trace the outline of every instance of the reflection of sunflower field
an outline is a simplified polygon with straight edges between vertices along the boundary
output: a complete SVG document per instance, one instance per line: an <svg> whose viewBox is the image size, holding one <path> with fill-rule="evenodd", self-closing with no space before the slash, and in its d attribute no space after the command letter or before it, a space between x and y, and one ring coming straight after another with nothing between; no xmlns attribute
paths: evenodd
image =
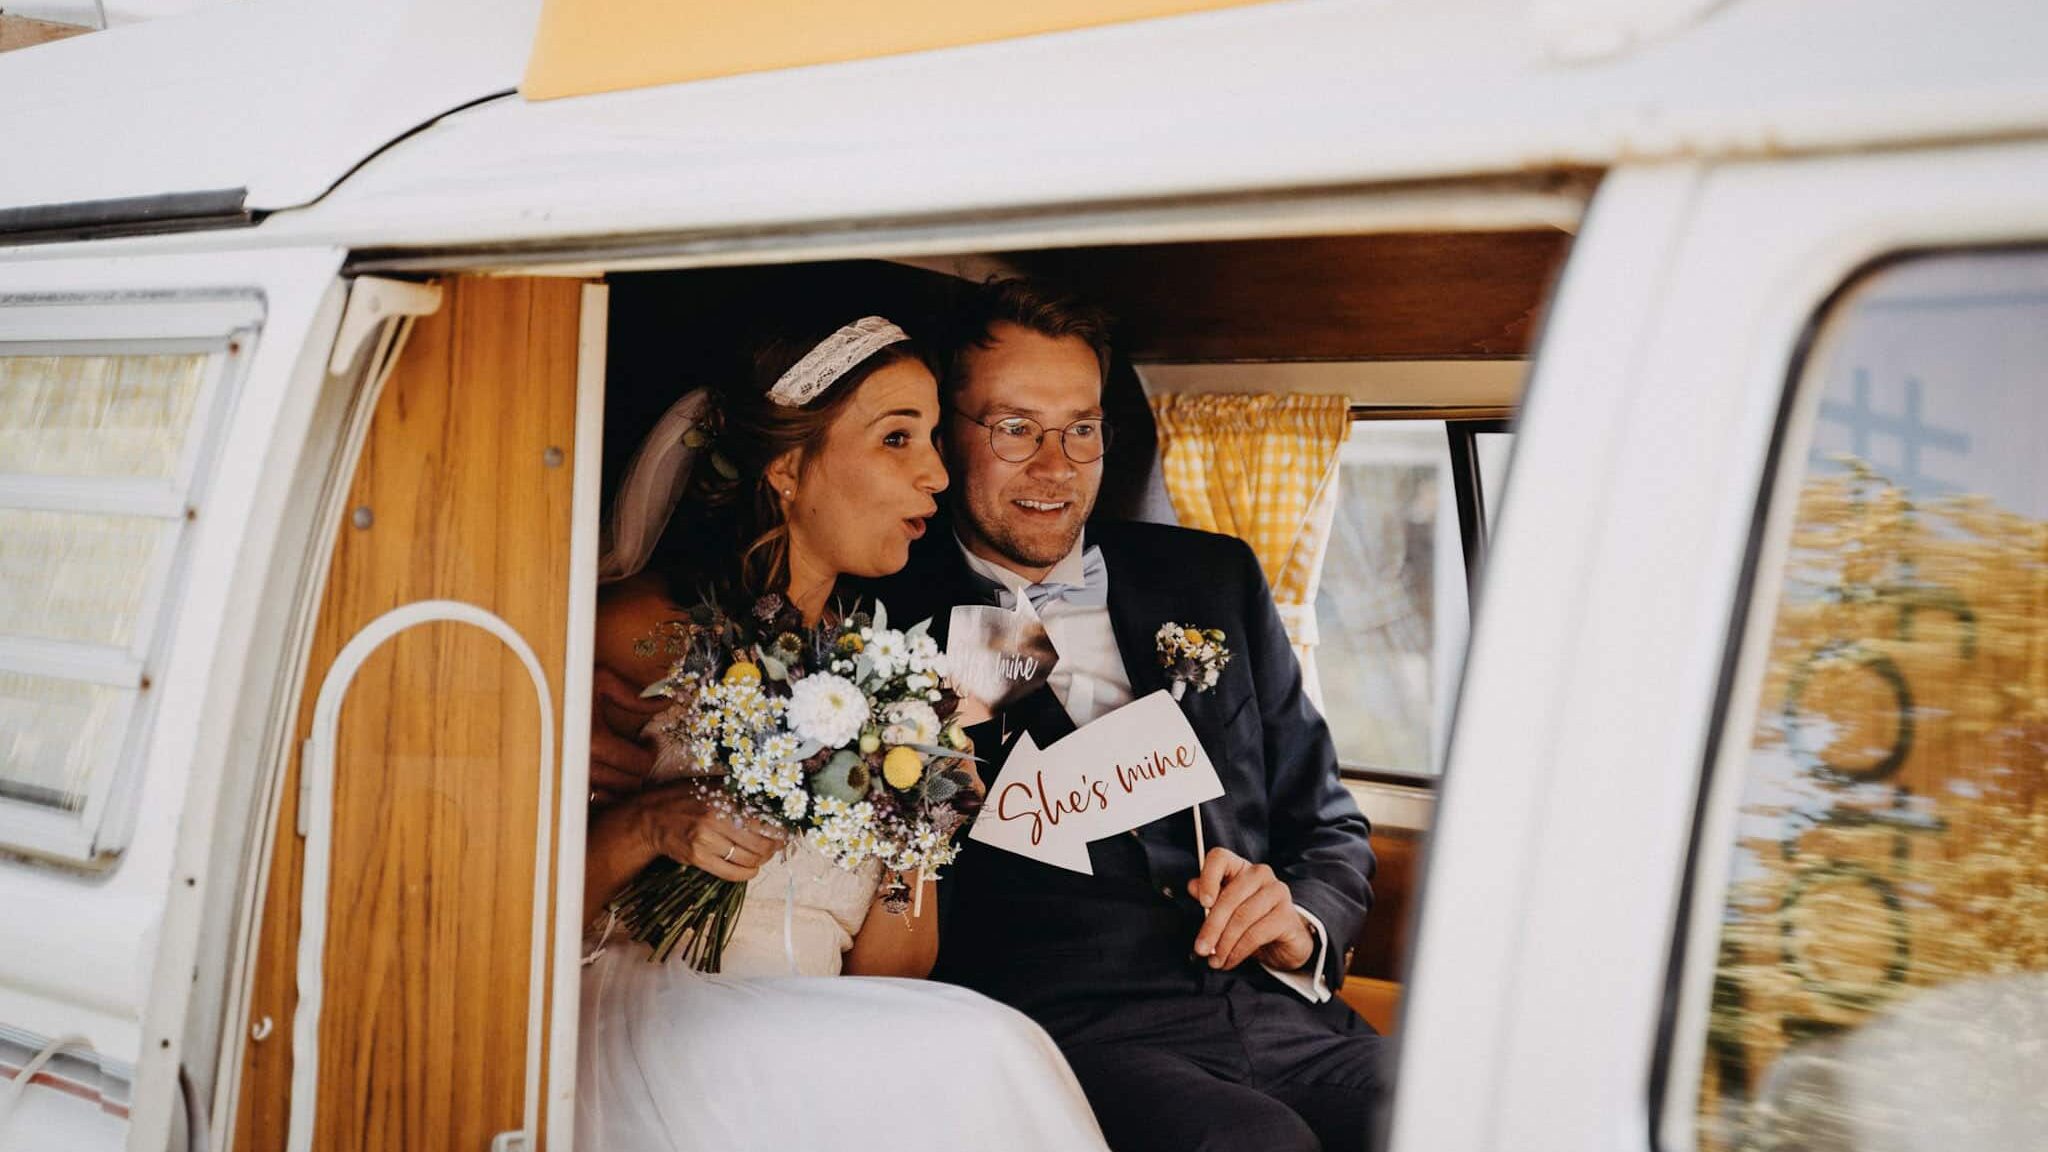
<svg viewBox="0 0 2048 1152"><path fill-rule="evenodd" d="M2013 514L1971 495L1918 501L1856 460L1811 479L1802 490L1746 775L1737 856L1725 909L1700 1111L1702 1149L1804 1147L1778 1110L1755 1106L1775 1062L1794 1047L1839 1033L1939 985L2048 968L2048 542L2048 525Z"/></svg>

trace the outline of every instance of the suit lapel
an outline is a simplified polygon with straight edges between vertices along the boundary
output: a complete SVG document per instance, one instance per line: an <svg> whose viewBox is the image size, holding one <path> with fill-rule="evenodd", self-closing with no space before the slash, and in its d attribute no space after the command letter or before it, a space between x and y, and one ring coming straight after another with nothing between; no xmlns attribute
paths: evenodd
<svg viewBox="0 0 2048 1152"><path fill-rule="evenodd" d="M1136 700L1167 686L1163 669L1158 665L1155 634L1165 619L1140 570L1139 559L1122 548L1118 535L1090 526L1091 543L1101 548L1108 573L1108 611L1118 649Z"/></svg>

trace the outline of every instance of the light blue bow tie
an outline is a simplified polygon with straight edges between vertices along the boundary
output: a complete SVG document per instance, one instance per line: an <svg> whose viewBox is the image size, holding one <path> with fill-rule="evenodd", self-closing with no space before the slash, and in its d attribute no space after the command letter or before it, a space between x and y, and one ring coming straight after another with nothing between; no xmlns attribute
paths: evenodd
<svg viewBox="0 0 2048 1152"><path fill-rule="evenodd" d="M1098 546L1089 546L1083 553L1083 584L1054 581L1027 585L1023 591L1035 609L1041 609L1049 603L1061 601L1080 607L1101 607L1107 604L1107 569ZM1007 608L1015 607L1015 596L1006 588L998 589L1000 606Z"/></svg>

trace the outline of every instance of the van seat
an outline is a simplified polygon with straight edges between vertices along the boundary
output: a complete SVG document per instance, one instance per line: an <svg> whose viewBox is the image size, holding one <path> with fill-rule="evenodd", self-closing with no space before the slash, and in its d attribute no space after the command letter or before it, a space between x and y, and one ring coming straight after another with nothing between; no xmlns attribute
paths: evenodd
<svg viewBox="0 0 2048 1152"><path fill-rule="evenodd" d="M1395 1031L1401 987L1397 982L1350 975L1337 995L1382 1035L1391 1035Z"/></svg>

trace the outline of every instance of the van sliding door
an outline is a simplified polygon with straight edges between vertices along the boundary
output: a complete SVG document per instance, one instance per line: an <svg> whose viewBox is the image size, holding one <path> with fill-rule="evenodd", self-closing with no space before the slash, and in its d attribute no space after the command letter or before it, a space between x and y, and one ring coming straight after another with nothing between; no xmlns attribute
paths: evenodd
<svg viewBox="0 0 2048 1152"><path fill-rule="evenodd" d="M545 988L550 975L547 912L568 641L579 346L586 286L567 280L463 278L446 281L441 309L419 320L378 401L349 486L307 663L255 960L236 1116L235 1149L487 1149L500 1133L523 1133L528 1149L538 1144Z"/></svg>

